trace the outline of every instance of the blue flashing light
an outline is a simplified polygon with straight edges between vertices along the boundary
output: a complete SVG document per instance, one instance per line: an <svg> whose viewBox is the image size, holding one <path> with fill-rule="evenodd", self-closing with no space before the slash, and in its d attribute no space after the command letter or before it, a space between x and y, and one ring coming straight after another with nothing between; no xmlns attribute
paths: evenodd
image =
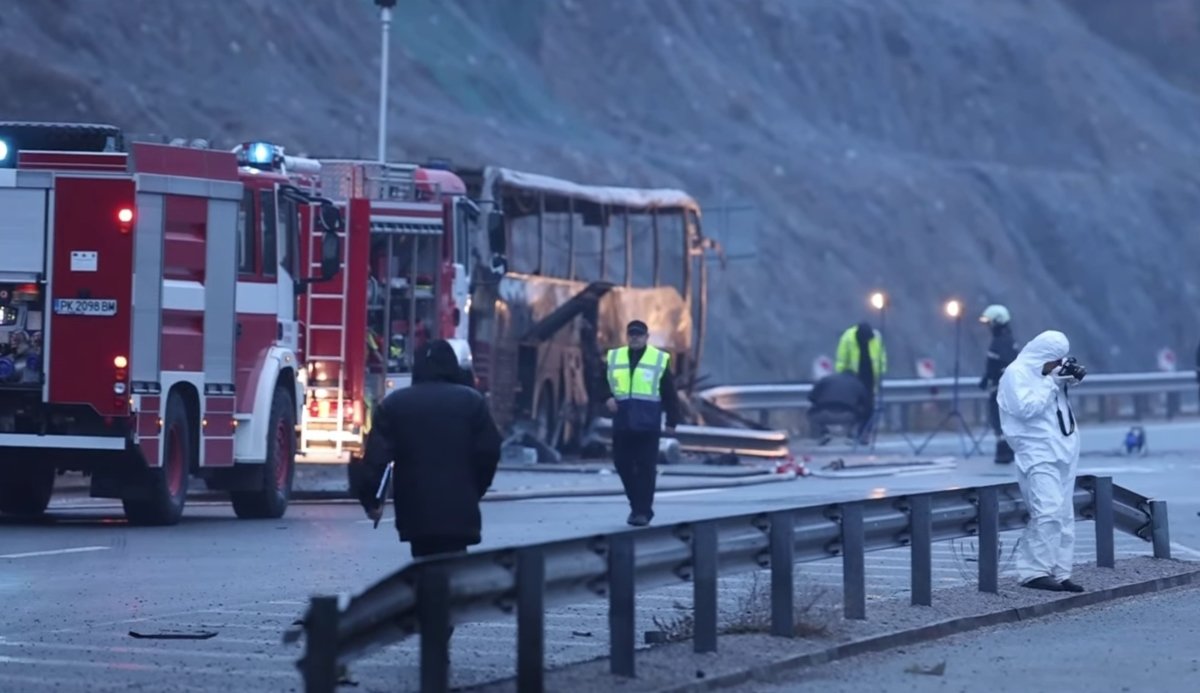
<svg viewBox="0 0 1200 693"><path fill-rule="evenodd" d="M0 139L0 165L4 165L8 160L12 151L11 147L7 141L3 139Z"/></svg>
<svg viewBox="0 0 1200 693"><path fill-rule="evenodd" d="M247 161L252 164L265 166L269 166L273 163L275 156L275 146L264 142L251 143L247 148Z"/></svg>

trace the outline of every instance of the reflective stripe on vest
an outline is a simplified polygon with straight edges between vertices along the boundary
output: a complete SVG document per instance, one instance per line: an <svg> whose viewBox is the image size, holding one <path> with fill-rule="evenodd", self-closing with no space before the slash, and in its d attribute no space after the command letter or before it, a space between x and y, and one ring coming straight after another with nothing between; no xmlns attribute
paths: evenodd
<svg viewBox="0 0 1200 693"><path fill-rule="evenodd" d="M670 359L669 354L649 345L631 374L629 366L629 350L627 346L611 350L608 355L608 379L614 398L619 401L627 400L660 401L659 383Z"/></svg>

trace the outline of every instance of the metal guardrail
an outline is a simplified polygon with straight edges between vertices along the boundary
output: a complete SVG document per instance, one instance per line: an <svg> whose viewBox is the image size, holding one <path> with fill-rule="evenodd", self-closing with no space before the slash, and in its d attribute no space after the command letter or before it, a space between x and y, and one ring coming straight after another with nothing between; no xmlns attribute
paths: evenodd
<svg viewBox="0 0 1200 693"><path fill-rule="evenodd" d="M1170 372L1089 374L1082 384L1071 390L1074 396L1083 398L1182 393L1194 393L1198 390L1195 372ZM807 408L810 404L808 396L814 385L810 383L735 385L712 387L701 392L699 396L722 409L736 412ZM909 404L953 400L954 378L914 379L885 379L881 382L882 400L889 404ZM979 376L964 377L959 378L959 398L963 401L984 399L989 395L977 387Z"/></svg>
<svg viewBox="0 0 1200 693"><path fill-rule="evenodd" d="M1004 484L763 512L417 561L342 604L333 596L313 597L301 629L285 633L286 643L305 637L305 652L298 662L308 693L331 693L336 689L338 667L419 632L422 693L448 691L450 627L455 624L517 613L517 691L539 693L544 689L544 621L546 607L608 597L611 672L628 677L635 676L635 591L691 581L694 586L694 645L697 652L717 651L717 577L724 574L771 568L771 634L782 637L794 636L794 564L842 556L843 565L843 607L846 618L866 619L865 552L910 546L912 551L912 604L932 604L932 542L972 536L979 537L979 590L998 592L1000 531L1023 527L1027 514L1016 483ZM1115 566L1114 529L1151 541L1155 558L1170 558L1166 505L1113 485L1110 476L1078 478L1073 500L1078 518L1096 521L1097 563L1104 568Z"/></svg>
<svg viewBox="0 0 1200 693"><path fill-rule="evenodd" d="M772 459L783 459L789 456L789 439L786 432L774 430L761 430L688 425L679 425L673 436L680 444L682 450L693 453L718 454L733 451L742 456ZM610 419L601 418L596 420L593 429L599 439L606 443L611 443L612 423Z"/></svg>

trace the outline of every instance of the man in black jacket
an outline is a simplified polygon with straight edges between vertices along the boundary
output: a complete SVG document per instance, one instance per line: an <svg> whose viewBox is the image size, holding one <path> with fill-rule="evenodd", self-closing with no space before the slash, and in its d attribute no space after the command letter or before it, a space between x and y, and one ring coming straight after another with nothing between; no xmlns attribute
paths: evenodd
<svg viewBox="0 0 1200 693"><path fill-rule="evenodd" d="M994 462L998 464L1011 464L1014 460L1014 453L1006 440L1001 428L997 395L1000 379L1006 368L1017 356L1019 349L1013 336L1008 309L1002 305L991 305L986 308L980 318L981 322L990 326L992 337L988 350L985 365L985 372L979 384L980 389L989 391L989 418L996 440Z"/></svg>
<svg viewBox="0 0 1200 693"><path fill-rule="evenodd" d="M460 552L481 541L481 518L480 501L492 483L500 457L501 438L481 393L462 383L461 367L453 349L445 340L435 340L422 347L415 357L413 386L390 393L376 408L364 455L362 481L357 486L357 495L369 517L377 520L384 511L374 496L388 464L394 460L393 485L396 525L402 542L410 542L413 558Z"/></svg>
<svg viewBox="0 0 1200 693"><path fill-rule="evenodd" d="M653 518L653 501L656 488L659 444L665 414L665 431L672 434L680 419L678 396L672 373L670 354L648 345L648 326L639 319L627 324L627 346L612 349L607 356L608 376L604 395L606 406L613 417L613 461L632 509L626 523L635 526L646 526Z"/></svg>

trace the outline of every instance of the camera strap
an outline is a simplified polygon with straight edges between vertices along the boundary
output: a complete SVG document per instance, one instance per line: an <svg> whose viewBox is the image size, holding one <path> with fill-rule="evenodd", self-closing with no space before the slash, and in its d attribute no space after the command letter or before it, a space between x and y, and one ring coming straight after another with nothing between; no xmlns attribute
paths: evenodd
<svg viewBox="0 0 1200 693"><path fill-rule="evenodd" d="M1058 420L1060 430L1065 437L1072 435L1076 429L1076 422L1069 400L1068 386L1063 388L1063 396L1066 401L1067 407L1067 411L1070 422L1070 430L1068 430L1061 410L1057 405L1059 395L1055 394L1056 402L1056 413Z"/></svg>

